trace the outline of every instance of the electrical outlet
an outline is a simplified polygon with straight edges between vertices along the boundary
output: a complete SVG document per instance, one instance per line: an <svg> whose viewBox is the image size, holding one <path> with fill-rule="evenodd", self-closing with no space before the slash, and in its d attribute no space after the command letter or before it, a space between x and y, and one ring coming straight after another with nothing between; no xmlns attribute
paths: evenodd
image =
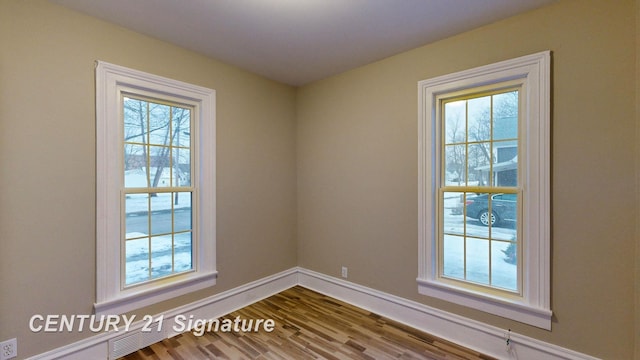
<svg viewBox="0 0 640 360"><path fill-rule="evenodd" d="M18 339L14 338L9 340L0 343L0 360L8 360L17 357L17 340Z"/></svg>
<svg viewBox="0 0 640 360"><path fill-rule="evenodd" d="M507 333L505 333L504 337L506 345L506 349L505 349L507 353L511 353L512 346L511 333L511 328L510 330L509 328Z"/></svg>
<svg viewBox="0 0 640 360"><path fill-rule="evenodd" d="M348 276L348 268L344 266L342 266L341 272L341 276L346 279Z"/></svg>

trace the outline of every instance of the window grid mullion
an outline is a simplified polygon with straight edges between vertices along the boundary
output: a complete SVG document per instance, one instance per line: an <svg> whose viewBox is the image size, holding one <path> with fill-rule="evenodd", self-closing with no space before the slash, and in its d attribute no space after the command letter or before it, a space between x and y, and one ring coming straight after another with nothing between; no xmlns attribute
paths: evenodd
<svg viewBox="0 0 640 360"><path fill-rule="evenodd" d="M151 149L149 145L150 143L150 135L151 131L150 126L151 126L150 121L150 107L149 102L145 102L145 106L146 114L145 118L146 128L146 143L145 147L146 149L146 168L145 170L147 187L151 188L150 172L150 168L151 160L150 153Z"/></svg>
<svg viewBox="0 0 640 360"><path fill-rule="evenodd" d="M489 137L490 146L489 151L490 156L489 161L489 175L491 187L497 187L496 176L493 171L494 157L494 95L489 96L490 102L489 125L490 130ZM493 217L494 219L493 210L493 199L491 195L488 195L489 216L488 237L487 239L488 243L488 278L489 286L493 287L492 274L492 247Z"/></svg>
<svg viewBox="0 0 640 360"><path fill-rule="evenodd" d="M151 263L152 255L152 243L151 239L152 235L152 215L151 217L152 211L152 201L151 203L152 198L149 193L149 196L147 196L148 208L147 218L149 233L147 237L148 255L148 277L150 280L152 273L151 271L152 267L152 261ZM126 264L124 264L125 266L125 270L126 268Z"/></svg>
<svg viewBox="0 0 640 360"><path fill-rule="evenodd" d="M171 266L172 272L175 272L175 213L174 196L176 196L176 193L172 193L171 204Z"/></svg>
<svg viewBox="0 0 640 360"><path fill-rule="evenodd" d="M169 160L169 170L170 186L175 187L174 180L173 157L173 140L174 134L173 129L174 111L174 107L170 105L169 110L169 118L168 122L169 134L168 132L169 138L168 154ZM175 273L174 259L175 255L175 227L175 216L174 199L175 193L171 191L170 196L170 203L171 225L171 273Z"/></svg>
<svg viewBox="0 0 640 360"><path fill-rule="evenodd" d="M469 135L470 131L469 126L469 106L468 101L465 101L465 110L464 114L465 130L465 136L464 138L465 142L464 146L465 146L464 168L465 180L464 182L468 187L469 183ZM463 278L466 282L468 279L468 255L468 234L466 217L462 219L464 224L463 229L464 238L463 236ZM443 254L444 259L445 254Z"/></svg>
<svg viewBox="0 0 640 360"><path fill-rule="evenodd" d="M441 211L445 210L444 199L446 191L463 192L463 199L466 204L468 194L472 192L487 194L487 202L489 218L489 224L486 237L481 237L470 235L466 219L466 209L463 205L463 222L462 226L463 242L463 281L471 281L468 276L468 269L469 249L468 245L469 239L476 239L486 241L488 252L487 256L488 282L488 287L494 288L493 269L493 218L493 201L492 194L501 193L519 193L519 187L510 187L506 188L497 186L497 174L494 174L495 147L494 130L494 94L490 94L489 99L489 132L488 139L470 140L469 104L469 98L465 100L464 115L465 137L463 142L453 142L448 144L446 140L446 125L445 100L440 104L442 129L441 154L441 180L440 195ZM489 167L488 178L488 186L469 186L469 165L470 149L472 145L483 146L488 145L488 149L482 151L488 158ZM464 145L464 168L465 186L451 186L446 184L446 152L447 146L457 146ZM440 247L440 263L439 270L442 277L444 273L444 237L445 233L443 223L440 224L441 233L439 237ZM518 280L518 292L520 287L520 280ZM519 140L515 138L506 140ZM505 138L500 140L506 142Z"/></svg>
<svg viewBox="0 0 640 360"><path fill-rule="evenodd" d="M168 131L167 144L153 144L154 148L164 149L168 157L169 187L153 187L151 171L152 162L151 143L151 107L156 104L155 100L139 99L144 105L144 119L141 123L144 141L123 141L123 146L130 145L137 145L142 147L144 151L145 165L144 180L148 186L140 188L123 188L123 198L126 198L127 194L147 194L146 204L147 214L145 222L149 233L144 236L128 239L123 235L123 245L126 249L126 241L146 239L147 255L146 261L148 268L146 279L129 284L126 283L127 272L126 267L126 252L123 250L122 273L122 288L146 283L154 280L153 271L153 261L154 255L158 250L153 241L153 237L170 236L171 255L171 275L175 275L176 267L176 228L175 207L174 200L178 192L190 193L190 201L192 201L195 190L193 183L188 186L180 186L174 178L177 173L172 169L175 163L173 137L180 136L173 133L174 106L169 106L168 114L169 118L167 123ZM153 198L150 194L168 194L170 204L170 232L153 233ZM192 145L188 146L178 147L190 151L190 157L193 157ZM193 228L179 232L181 233L190 233L193 237ZM193 161L190 161L190 172L193 173ZM189 114L189 123L193 117Z"/></svg>

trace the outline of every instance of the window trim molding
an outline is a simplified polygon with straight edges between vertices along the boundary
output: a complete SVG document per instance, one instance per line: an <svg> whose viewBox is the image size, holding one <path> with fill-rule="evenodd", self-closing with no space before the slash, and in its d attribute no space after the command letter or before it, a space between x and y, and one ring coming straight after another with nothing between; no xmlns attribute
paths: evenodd
<svg viewBox="0 0 640 360"><path fill-rule="evenodd" d="M96 65L96 301L94 308L97 315L123 313L159 302L183 294L215 285L217 277L216 264L216 162L215 148L216 130L215 107L215 90L174 80L97 60ZM120 190L122 186L122 152L120 148L122 133L120 96L123 91L144 94L152 94L158 97L178 100L195 106L195 115L198 128L197 151L198 158L193 181L197 181L197 219L193 229L197 234L196 271L178 275L121 290L121 201Z"/></svg>
<svg viewBox="0 0 640 360"><path fill-rule="evenodd" d="M419 265L417 282L419 293L507 318L545 329L550 330L552 313L550 307L550 90L550 50L538 53L425 80L418 81L418 185L418 215ZM503 297L456 286L440 281L438 277L437 231L438 227L437 193L439 178L440 140L436 117L437 97L442 94L504 82L512 80L521 81L526 101L522 116L523 124L522 138L524 151L522 174L523 185L528 199L523 205L523 215L524 255L522 273L522 298Z"/></svg>

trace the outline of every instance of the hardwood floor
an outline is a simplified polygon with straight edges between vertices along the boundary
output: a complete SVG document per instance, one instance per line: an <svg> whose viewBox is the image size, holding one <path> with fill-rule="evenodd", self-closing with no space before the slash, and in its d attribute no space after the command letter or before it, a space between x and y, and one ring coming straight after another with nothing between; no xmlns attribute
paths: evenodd
<svg viewBox="0 0 640 360"><path fill-rule="evenodd" d="M259 331L243 332L210 331L198 336L188 332L152 345L127 356L120 360L208 359L381 359L487 359L491 358L362 309L302 287L297 286L217 319L220 330L224 329L224 323L228 326L239 318L245 320L245 329L249 329L248 321L252 319L254 328L258 319L273 319L276 327L270 332L266 331L262 322Z"/></svg>

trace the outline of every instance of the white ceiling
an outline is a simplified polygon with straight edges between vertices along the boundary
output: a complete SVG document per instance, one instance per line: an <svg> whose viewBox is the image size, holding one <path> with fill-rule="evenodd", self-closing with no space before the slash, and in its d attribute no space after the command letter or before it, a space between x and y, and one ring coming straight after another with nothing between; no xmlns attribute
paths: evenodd
<svg viewBox="0 0 640 360"><path fill-rule="evenodd" d="M198 52L287 84L302 85L423 45L551 3L557 0L52 0L50 1Z"/></svg>

